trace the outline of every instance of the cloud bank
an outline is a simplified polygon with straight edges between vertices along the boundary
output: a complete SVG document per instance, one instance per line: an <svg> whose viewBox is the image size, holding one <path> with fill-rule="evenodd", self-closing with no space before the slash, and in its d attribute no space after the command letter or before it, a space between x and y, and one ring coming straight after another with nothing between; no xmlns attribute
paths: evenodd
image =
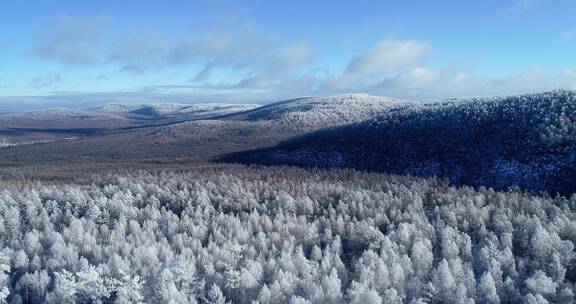
<svg viewBox="0 0 576 304"><path fill-rule="evenodd" d="M332 71L318 63L319 55L312 43L303 41L279 42L266 33L253 26L243 26L229 30L218 29L186 31L174 36L161 31L138 29L127 32L113 32L108 19L92 17L73 17L62 15L33 43L32 55L47 61L58 62L65 67L84 69L105 65L127 75L144 75L173 70L185 75L186 81L159 83L107 93L72 93L52 92L65 84L63 73L55 72L32 78L29 84L36 89L49 92L51 100L70 100L75 97L98 102L102 99L126 101L134 99L151 100L226 101L267 102L296 96L363 92L411 99L512 94L560 88L576 88L576 76L574 70L569 68L556 75L550 75L537 68L502 77L480 75L469 69L448 66L440 67L432 64L434 50L432 42L413 39L385 39L349 59L341 71ZM561 34L564 38L575 38L574 31L566 31ZM114 74L98 76L98 80L114 79ZM524 6L532 1L519 1Z"/></svg>
<svg viewBox="0 0 576 304"><path fill-rule="evenodd" d="M66 64L80 65L98 63L97 51L103 47L103 41L106 23L105 19L93 17L87 17L75 18L65 15L60 15L53 24L47 27L48 29L34 44L32 51L38 57L62 62Z"/></svg>

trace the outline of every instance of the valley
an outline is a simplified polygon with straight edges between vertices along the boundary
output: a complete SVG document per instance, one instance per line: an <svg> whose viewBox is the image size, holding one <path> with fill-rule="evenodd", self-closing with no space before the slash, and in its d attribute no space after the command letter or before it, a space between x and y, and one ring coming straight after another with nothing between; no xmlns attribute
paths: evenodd
<svg viewBox="0 0 576 304"><path fill-rule="evenodd" d="M22 0L1 2L0 21L0 304L576 304L576 22L576 1L511 0L497 1L201 1Z"/></svg>
<svg viewBox="0 0 576 304"><path fill-rule="evenodd" d="M525 300L570 303L574 300L576 223L574 189L576 92L556 91L547 93L505 97L428 102L408 101L362 94L301 98L263 105L109 105L80 111L63 109L0 116L4 139L0 152L0 237L0 268L12 271L0 288L16 303L66 302L155 303L515 303Z"/></svg>
<svg viewBox="0 0 576 304"><path fill-rule="evenodd" d="M575 192L573 181L576 170L576 128L572 119L576 116L576 94L570 91L556 91L546 93L507 97L423 102L406 101L363 94L302 98L272 103L265 106L209 104L190 105L160 104L151 106L112 104L80 111L62 109L0 116L0 124L9 135L3 135L5 144L0 155L1 170L6 179L15 171L37 172L37 176L51 175L33 168L53 168L54 175L64 167L71 173L76 167L97 169L116 166L137 169L142 165L155 168L189 168L222 162L331 168L343 167L426 177L438 176L458 185L484 186L499 189L515 187L530 191L546 191L568 195Z"/></svg>

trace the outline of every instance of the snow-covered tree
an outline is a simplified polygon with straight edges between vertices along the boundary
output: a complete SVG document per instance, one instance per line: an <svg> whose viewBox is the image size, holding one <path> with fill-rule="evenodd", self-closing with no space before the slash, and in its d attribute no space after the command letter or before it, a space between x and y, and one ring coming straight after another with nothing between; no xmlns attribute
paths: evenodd
<svg viewBox="0 0 576 304"><path fill-rule="evenodd" d="M485 303L500 303L500 300L497 291L495 282L490 272L485 272L480 279L478 286L478 295L480 300Z"/></svg>
<svg viewBox="0 0 576 304"><path fill-rule="evenodd" d="M575 285L576 197L553 197L512 190L500 192L485 188L453 187L443 181L345 170L308 170L286 167L279 168L226 167L192 170L188 172L140 173L105 176L89 185L30 185L27 191L8 187L0 193L0 239L4 248L0 253L0 300L11 303L45 302L52 303L268 303L504 303L531 302L573 303ZM293 202L293 206L282 208L279 198Z"/></svg>
<svg viewBox="0 0 576 304"><path fill-rule="evenodd" d="M0 252L0 303L6 303L9 295L10 295L10 272L11 270L9 256L5 252L3 248Z"/></svg>

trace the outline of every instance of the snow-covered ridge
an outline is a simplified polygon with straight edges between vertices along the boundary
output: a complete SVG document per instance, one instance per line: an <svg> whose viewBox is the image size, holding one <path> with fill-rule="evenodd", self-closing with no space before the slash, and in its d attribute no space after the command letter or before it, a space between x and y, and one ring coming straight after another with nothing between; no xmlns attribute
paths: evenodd
<svg viewBox="0 0 576 304"><path fill-rule="evenodd" d="M260 107L246 114L245 119L253 121L272 121L284 125L303 128L333 126L360 121L371 118L388 108L401 102L400 100L391 98L364 94L347 94L342 95L319 97L308 97L275 103Z"/></svg>
<svg viewBox="0 0 576 304"><path fill-rule="evenodd" d="M264 105L252 104L217 103L198 103L194 104L172 103L109 103L98 106L79 109L65 108L53 108L35 111L6 114L3 117L30 117L55 119L67 117L72 117L119 116L137 115L152 116L162 116L200 114L205 115L223 115L248 111L246 118L250 120L280 120L284 123L299 123L310 124L312 119L321 124L338 123L367 118L375 112L388 107L400 100L387 97L383 97L366 94L347 94L342 95L315 97L306 97Z"/></svg>
<svg viewBox="0 0 576 304"><path fill-rule="evenodd" d="M365 170L389 172L422 176L442 176L454 183L503 189L514 186L535 191L545 191L571 195L576 192L575 182L576 173L576 91L553 91L542 93L484 99L457 100L422 103L399 103L381 111L371 119L337 128L311 133L266 151L241 154L235 161L244 161L252 163L326 167L342 166Z"/></svg>
<svg viewBox="0 0 576 304"><path fill-rule="evenodd" d="M0 119L17 119L40 120L48 120L52 121L80 119L108 119L116 117L111 113L95 113L92 111L85 109L54 108L53 108L28 112L23 112L11 113L0 116Z"/></svg>
<svg viewBox="0 0 576 304"><path fill-rule="evenodd" d="M202 117L224 115L232 113L256 109L260 105L252 104L237 104L215 103L189 104L168 103L146 104L125 104L111 103L95 107L79 109L63 108L52 108L41 110L26 112L11 113L2 115L0 119L21 119L44 120L56 121L65 120L88 119L92 120L109 119L115 118L120 119L132 116L153 116L157 117L170 116L184 116L189 117L198 116Z"/></svg>
<svg viewBox="0 0 576 304"><path fill-rule="evenodd" d="M215 111L221 114L225 114L234 112L254 109L260 105L253 104L239 104L217 103L202 103L192 104L170 103L137 104L124 104L110 103L98 107L87 109L95 112L104 113L125 114L130 113L134 114L155 115L163 115L178 114Z"/></svg>

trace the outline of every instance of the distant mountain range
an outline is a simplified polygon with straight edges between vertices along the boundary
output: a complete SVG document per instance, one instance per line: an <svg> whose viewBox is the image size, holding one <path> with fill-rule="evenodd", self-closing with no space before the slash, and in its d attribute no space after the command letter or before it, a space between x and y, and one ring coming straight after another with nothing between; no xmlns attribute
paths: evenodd
<svg viewBox="0 0 576 304"><path fill-rule="evenodd" d="M5 144L0 155L0 164L7 166L72 166L76 164L121 162L125 163L194 164L218 161L270 165L292 165L309 167L344 167L409 175L443 177L455 184L492 187L499 189L515 186L536 191L544 190L569 194L576 191L576 93L571 91L556 91L546 93L494 98L476 98L428 102L407 101L364 94L298 98L265 105L229 104L111 104L83 109L57 109L0 115L0 136Z"/></svg>
<svg viewBox="0 0 576 304"><path fill-rule="evenodd" d="M253 104L237 104L215 103L206 103L188 104L170 103L148 104L116 104L112 103L93 108L86 109L89 111L100 113L109 113L119 115L135 115L159 117L168 116L182 116L190 118L206 117L226 114L253 109L259 107L259 105Z"/></svg>
<svg viewBox="0 0 576 304"><path fill-rule="evenodd" d="M193 104L162 103L156 104L118 104L112 103L96 107L81 109L55 108L36 111L11 113L0 115L0 127L13 128L111 128L134 126L145 122L167 120L187 120L212 117L253 109L260 105L250 104L223 104L219 103Z"/></svg>
<svg viewBox="0 0 576 304"><path fill-rule="evenodd" d="M71 176L85 172L82 168L102 168L185 167L205 165L230 153L274 146L283 141L320 129L363 121L373 117L383 110L401 101L363 94L355 94L326 97L312 97L283 101L263 106L252 105L204 104L187 105L175 104L111 104L79 110L61 109L0 115L0 136L6 144L0 151L0 175L34 178L62 179L62 175ZM38 166L51 169L37 170Z"/></svg>

